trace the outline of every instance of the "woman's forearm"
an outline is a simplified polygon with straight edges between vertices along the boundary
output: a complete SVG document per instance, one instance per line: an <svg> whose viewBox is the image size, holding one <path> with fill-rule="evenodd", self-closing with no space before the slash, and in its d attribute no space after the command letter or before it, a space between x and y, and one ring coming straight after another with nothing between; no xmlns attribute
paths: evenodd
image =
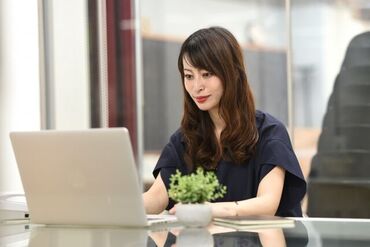
<svg viewBox="0 0 370 247"><path fill-rule="evenodd" d="M241 216L254 215L274 215L278 208L280 201L284 184L285 171L282 167L276 166L263 178L259 185L256 197L236 202L230 202L212 203L213 216L228 216L237 215Z"/></svg>
<svg viewBox="0 0 370 247"><path fill-rule="evenodd" d="M154 195L153 194L149 192L145 192L143 195L143 198L145 210L147 214L157 214L161 213L164 209L162 205L161 204L160 200L157 199L159 198L154 197Z"/></svg>
<svg viewBox="0 0 370 247"><path fill-rule="evenodd" d="M240 201L237 206L237 211L238 215L275 215L276 212L278 207L279 203L274 197L267 195L266 196L262 196L253 198L246 200Z"/></svg>
<svg viewBox="0 0 370 247"><path fill-rule="evenodd" d="M213 216L215 217L232 216L236 216L259 215L275 215L278 205L274 200L274 198L269 198L267 195L262 197L258 197L245 200L236 202L225 202L211 203Z"/></svg>
<svg viewBox="0 0 370 247"><path fill-rule="evenodd" d="M166 207L168 203L168 196L166 188L161 178L161 175L159 174L153 184L147 192L143 193L143 196L144 206L147 214L158 214L165 210Z"/></svg>

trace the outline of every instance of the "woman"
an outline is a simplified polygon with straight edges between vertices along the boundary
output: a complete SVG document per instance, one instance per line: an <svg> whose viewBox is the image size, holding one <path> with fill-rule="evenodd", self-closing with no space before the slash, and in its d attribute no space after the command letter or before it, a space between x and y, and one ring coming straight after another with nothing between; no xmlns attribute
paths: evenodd
<svg viewBox="0 0 370 247"><path fill-rule="evenodd" d="M170 141L163 150L153 173L156 178L150 189L143 195L145 207L148 214L159 213L168 208L171 214L175 212L175 202L168 197L169 181L170 176L178 169L183 174L187 174L193 171L198 166L215 171L220 183L227 186L227 194L221 199L211 203L213 216L244 215L257 215L302 216L300 203L306 191L306 184L296 157L294 153L286 130L283 124L267 113L255 110L253 96L248 83L244 65L242 51L235 37L226 29L219 27L212 27L199 30L188 37L182 45L178 60L178 66L183 82L184 96L184 112L180 129L171 136Z"/></svg>

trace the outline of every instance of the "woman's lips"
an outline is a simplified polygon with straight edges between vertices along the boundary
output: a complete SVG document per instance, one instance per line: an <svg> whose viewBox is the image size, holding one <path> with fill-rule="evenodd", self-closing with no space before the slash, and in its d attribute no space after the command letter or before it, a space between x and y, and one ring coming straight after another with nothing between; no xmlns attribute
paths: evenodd
<svg viewBox="0 0 370 247"><path fill-rule="evenodd" d="M209 96L198 96L200 97L195 97L196 101L199 103L203 103L207 100Z"/></svg>

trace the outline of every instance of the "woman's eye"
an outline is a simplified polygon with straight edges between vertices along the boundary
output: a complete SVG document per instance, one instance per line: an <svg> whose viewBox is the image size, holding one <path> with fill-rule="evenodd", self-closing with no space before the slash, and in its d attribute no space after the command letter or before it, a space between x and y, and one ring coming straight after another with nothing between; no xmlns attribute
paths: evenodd
<svg viewBox="0 0 370 247"><path fill-rule="evenodd" d="M185 79L189 80L193 78L193 76L189 74L186 74L184 75Z"/></svg>
<svg viewBox="0 0 370 247"><path fill-rule="evenodd" d="M201 75L205 78L208 78L212 76L213 74L210 72L205 72Z"/></svg>

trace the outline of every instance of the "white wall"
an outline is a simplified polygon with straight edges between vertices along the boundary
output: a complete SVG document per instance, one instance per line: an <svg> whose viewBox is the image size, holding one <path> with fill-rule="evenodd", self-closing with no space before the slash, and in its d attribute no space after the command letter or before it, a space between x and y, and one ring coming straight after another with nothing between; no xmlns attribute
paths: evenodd
<svg viewBox="0 0 370 247"><path fill-rule="evenodd" d="M40 92L38 22L38 0L0 0L0 7L0 193L22 193L23 189L9 138L9 132L13 130L37 130L41 128L40 113ZM87 6L85 0L54 0L49 2L48 16L52 19L47 23L50 27L48 39L52 52L48 54L51 77L49 82L52 89L52 102L50 102L53 127L59 129L75 129L86 128L90 127L89 92L89 73Z"/></svg>
<svg viewBox="0 0 370 247"><path fill-rule="evenodd" d="M52 72L51 82L53 85L53 108L55 119L51 120L55 125L51 127L58 129L75 129L88 128L90 125L90 102L89 79L89 58L87 8L87 0L51 0L50 4L48 25L51 29L47 38L50 42L51 48L50 52L51 64L49 64Z"/></svg>
<svg viewBox="0 0 370 247"><path fill-rule="evenodd" d="M40 128L39 78L38 45L37 0L1 0L0 3L0 193L15 193L23 191L18 171L9 138L9 131L16 130L34 130Z"/></svg>

